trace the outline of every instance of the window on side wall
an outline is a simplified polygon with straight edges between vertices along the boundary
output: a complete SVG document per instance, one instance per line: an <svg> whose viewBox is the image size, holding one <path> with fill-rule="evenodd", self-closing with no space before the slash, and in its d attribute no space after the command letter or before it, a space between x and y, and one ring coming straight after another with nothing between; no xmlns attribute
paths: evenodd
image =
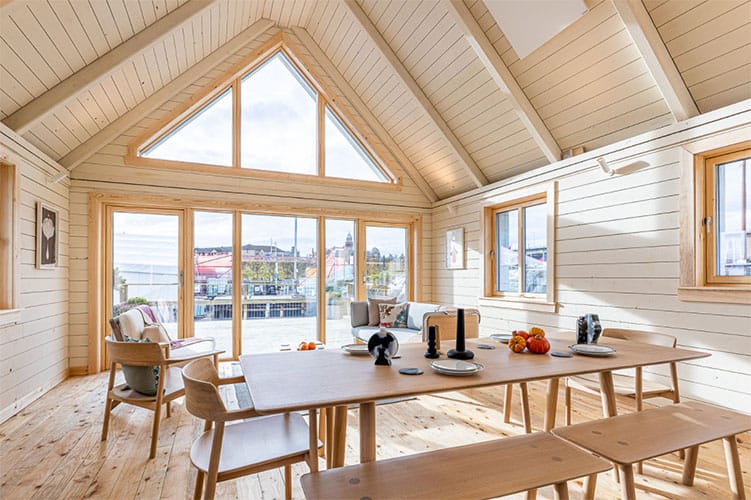
<svg viewBox="0 0 751 500"><path fill-rule="evenodd" d="M537 303L538 309L547 311L555 310L553 261L554 243L554 189L552 189L484 207L485 245L485 300L494 301L506 301L512 307L528 307Z"/></svg>
<svg viewBox="0 0 751 500"><path fill-rule="evenodd" d="M682 207L681 278L679 296L682 300L737 303L751 303L751 142L686 156L682 173L683 189L695 196L686 198Z"/></svg>

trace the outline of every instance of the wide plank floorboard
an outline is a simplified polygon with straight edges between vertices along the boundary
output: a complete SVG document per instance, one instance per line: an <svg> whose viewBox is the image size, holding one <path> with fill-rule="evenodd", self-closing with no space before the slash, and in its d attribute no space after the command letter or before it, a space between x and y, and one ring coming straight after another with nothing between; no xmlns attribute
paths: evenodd
<svg viewBox="0 0 751 500"><path fill-rule="evenodd" d="M91 498L186 499L192 497L196 474L189 461L190 444L201 433L203 424L186 412L182 398L173 403L173 415L162 422L156 458L147 460L153 412L123 404L113 410L108 441L100 441L107 373L98 375L70 378L0 426L0 499L70 499ZM382 459L523 433L518 390L514 394L511 424L504 424L502 417L503 387L497 387L428 396L377 406L377 458ZM691 489L680 484L682 463L676 454L645 462L644 474L636 478L638 498L730 498L722 442L701 446L695 485ZM218 484L217 498L249 498L262 500L283 498L283 471L279 469ZM573 418L576 423L601 416L599 399L576 394ZM545 383L536 382L529 385L533 428L540 429L543 422ZM347 464L357 463L359 455L357 411L351 410L348 415ZM747 495L751 498L751 435L739 436L739 449ZM598 478L597 498L607 499L620 497L620 488L609 472ZM303 463L293 466L293 498L304 498L298 478L308 470ZM237 406L237 398L231 385L223 388L230 406ZM582 498L581 480L571 485L571 498ZM633 401L618 400L620 412L632 411ZM538 498L554 498L552 487L538 491ZM222 374L230 375L238 366L222 364ZM558 411L559 426L564 420L562 391ZM497 467L535 466L510 462Z"/></svg>

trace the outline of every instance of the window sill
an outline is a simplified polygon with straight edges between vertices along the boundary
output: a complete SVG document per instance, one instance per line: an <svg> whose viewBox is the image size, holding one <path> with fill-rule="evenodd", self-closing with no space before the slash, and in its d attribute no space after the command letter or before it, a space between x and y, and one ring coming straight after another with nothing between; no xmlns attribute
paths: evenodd
<svg viewBox="0 0 751 500"><path fill-rule="evenodd" d="M680 301L695 302L703 302L722 303L745 304L751 305L751 288L727 287L678 287L678 297Z"/></svg>
<svg viewBox="0 0 751 500"><path fill-rule="evenodd" d="M557 313L557 302L549 302L544 299L538 299L529 297L515 296L509 296L507 297L480 297L479 302L481 306L498 307L512 309L528 310L542 312Z"/></svg>
<svg viewBox="0 0 751 500"><path fill-rule="evenodd" d="M0 328L13 325L19 323L21 318L21 313L22 309L4 309L0 311Z"/></svg>

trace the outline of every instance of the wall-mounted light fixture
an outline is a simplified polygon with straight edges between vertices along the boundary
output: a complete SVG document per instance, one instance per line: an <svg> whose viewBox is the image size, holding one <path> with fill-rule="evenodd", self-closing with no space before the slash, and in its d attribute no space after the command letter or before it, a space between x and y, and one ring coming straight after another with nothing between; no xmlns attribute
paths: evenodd
<svg viewBox="0 0 751 500"><path fill-rule="evenodd" d="M610 176L617 175L622 175L629 174L650 166L649 162L643 161L637 161L615 169L611 169L603 157L596 158L596 160L603 172Z"/></svg>
<svg viewBox="0 0 751 500"><path fill-rule="evenodd" d="M52 176L48 176L47 179L47 184L51 184L49 185L55 184L61 181L70 174L68 170L64 170Z"/></svg>

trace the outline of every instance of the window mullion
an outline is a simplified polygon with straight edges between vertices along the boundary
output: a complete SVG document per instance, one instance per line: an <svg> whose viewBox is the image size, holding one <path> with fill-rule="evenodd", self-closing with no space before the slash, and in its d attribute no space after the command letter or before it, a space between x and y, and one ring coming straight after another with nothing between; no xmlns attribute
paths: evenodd
<svg viewBox="0 0 751 500"><path fill-rule="evenodd" d="M524 266L525 262L524 227L525 223L524 216L524 207L518 207L518 247L519 269L519 288L518 290L520 294L524 294L524 276L525 270Z"/></svg>
<svg viewBox="0 0 751 500"><path fill-rule="evenodd" d="M320 93L317 93L317 148L317 164L318 162L317 168L318 176L322 177L325 176L325 101Z"/></svg>
<svg viewBox="0 0 751 500"><path fill-rule="evenodd" d="M232 84L233 102L233 129L232 147L233 157L233 162L232 166L235 168L241 168L241 98L240 87L241 87L239 79L235 79Z"/></svg>

